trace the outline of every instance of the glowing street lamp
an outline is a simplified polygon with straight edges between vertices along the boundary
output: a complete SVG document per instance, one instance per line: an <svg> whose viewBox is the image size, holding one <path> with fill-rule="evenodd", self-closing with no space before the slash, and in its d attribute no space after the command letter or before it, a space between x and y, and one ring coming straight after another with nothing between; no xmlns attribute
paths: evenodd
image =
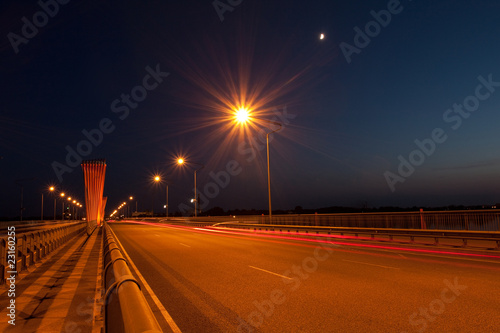
<svg viewBox="0 0 500 333"><path fill-rule="evenodd" d="M235 113L235 120L239 123L243 124L249 121L250 119L250 115L248 109L244 108L239 108Z"/></svg>
<svg viewBox="0 0 500 333"><path fill-rule="evenodd" d="M61 193L60 194L62 206L62 220L64 220L64 200L63 198L65 197L65 193L63 192Z"/></svg>
<svg viewBox="0 0 500 333"><path fill-rule="evenodd" d="M278 122L268 120L259 118L251 117L249 112L247 108L241 108L236 110L234 114L234 120L238 123L243 125L255 119L256 120L278 126L278 128L266 134L267 158L268 187L268 193L269 215L269 223L272 224L272 217L271 194L271 189L270 166L270 162L269 139L269 135L282 129L282 124Z"/></svg>
<svg viewBox="0 0 500 333"><path fill-rule="evenodd" d="M129 198L130 201L134 200L134 198L135 197L131 196ZM137 206L137 198L135 202L136 202L136 211L134 212L137 212L138 211Z"/></svg>
<svg viewBox="0 0 500 333"><path fill-rule="evenodd" d="M153 179L154 182L158 184L159 183L161 182L161 177L159 175L155 175ZM152 215L154 218L154 204L152 206ZM154 200L152 201L154 202Z"/></svg>
<svg viewBox="0 0 500 333"><path fill-rule="evenodd" d="M69 205L71 202L72 198L70 196L69 198L68 196L67 201L69 201L68 208L68 210L70 206ZM70 221L72 218L71 211L70 213L69 211L70 216L69 214L70 217L71 215L70 219L69 217Z"/></svg>
<svg viewBox="0 0 500 333"><path fill-rule="evenodd" d="M164 205L164 207L166 210L166 219L168 219L168 213L169 203L168 205L169 199L168 200L169 194L168 196L169 191L168 187L169 187L168 183L166 183L166 205ZM155 180L156 183L160 183L161 182L161 178L159 176L155 176L154 180ZM178 162L180 164L182 164L184 161L181 159L179 159Z"/></svg>
<svg viewBox="0 0 500 333"><path fill-rule="evenodd" d="M199 203L199 198L197 194L197 171L198 171L204 168L204 165L199 163L191 162L186 162L185 159L181 158L180 157L177 161L177 162L179 165L183 165L188 163L200 166L199 168L194 170L194 190L195 198L190 201L193 202L194 202L195 208L195 217L197 217Z"/></svg>

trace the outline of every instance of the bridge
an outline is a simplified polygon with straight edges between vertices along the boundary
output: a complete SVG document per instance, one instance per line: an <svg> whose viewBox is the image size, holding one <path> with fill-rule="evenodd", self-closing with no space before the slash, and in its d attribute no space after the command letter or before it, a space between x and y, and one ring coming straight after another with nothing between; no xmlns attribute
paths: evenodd
<svg viewBox="0 0 500 333"><path fill-rule="evenodd" d="M150 218L109 221L96 227L88 234L87 222L78 221L15 224L15 242L5 233L0 242L3 291L1 300L3 325L6 331L33 332L243 332L360 332L458 332L462 331L491 332L499 327L498 302L500 263L500 213L496 210L475 211L347 214L273 215L272 224L263 216L237 216L159 219ZM13 251L15 255L14 266L9 256ZM16 326L7 323L10 314Z"/></svg>

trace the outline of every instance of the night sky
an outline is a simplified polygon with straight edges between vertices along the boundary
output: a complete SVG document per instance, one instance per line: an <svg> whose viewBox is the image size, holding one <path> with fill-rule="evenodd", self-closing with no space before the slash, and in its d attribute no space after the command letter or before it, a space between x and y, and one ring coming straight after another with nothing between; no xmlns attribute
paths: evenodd
<svg viewBox="0 0 500 333"><path fill-rule="evenodd" d="M21 183L24 189L24 216L39 216L41 196L44 192L46 216L53 214L53 202L46 188L51 185L83 201L84 185L79 159L107 159L107 169L104 195L108 197L108 213L131 195L137 198L139 210L162 210L168 181L170 213L193 198L193 173L196 165L175 166L177 156L205 166L197 176L202 208L267 209L267 181L265 133L277 127L259 120L246 127L233 123L229 114L241 105L252 109L254 117L281 122L284 128L271 136L271 168L274 209L311 208L333 206L411 206L475 205L500 203L499 145L500 103L500 4L496 1L295 1L227 0L213 1L43 1L8 1L1 3L0 149L0 218L19 215ZM162 174L162 185L151 183L155 173Z"/></svg>

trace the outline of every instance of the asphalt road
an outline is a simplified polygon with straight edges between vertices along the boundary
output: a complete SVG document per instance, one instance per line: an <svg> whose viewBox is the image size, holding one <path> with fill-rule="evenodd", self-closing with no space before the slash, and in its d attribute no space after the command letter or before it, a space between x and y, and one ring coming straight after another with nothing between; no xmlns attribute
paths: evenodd
<svg viewBox="0 0 500 333"><path fill-rule="evenodd" d="M494 257L482 257L439 253L396 250L385 248L360 247L355 243L343 245L270 236L262 237L198 228L148 224L110 223L114 232L137 268L182 332L500 332L500 252ZM159 317L160 325L167 327L166 321Z"/></svg>

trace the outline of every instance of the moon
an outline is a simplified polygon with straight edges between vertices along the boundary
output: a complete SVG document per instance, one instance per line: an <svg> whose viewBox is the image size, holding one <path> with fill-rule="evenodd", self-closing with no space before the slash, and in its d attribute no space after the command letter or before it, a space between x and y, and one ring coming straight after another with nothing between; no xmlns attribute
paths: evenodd
<svg viewBox="0 0 500 333"><path fill-rule="evenodd" d="M322 32L319 37L320 40L322 40L326 37L325 36Z"/></svg>

